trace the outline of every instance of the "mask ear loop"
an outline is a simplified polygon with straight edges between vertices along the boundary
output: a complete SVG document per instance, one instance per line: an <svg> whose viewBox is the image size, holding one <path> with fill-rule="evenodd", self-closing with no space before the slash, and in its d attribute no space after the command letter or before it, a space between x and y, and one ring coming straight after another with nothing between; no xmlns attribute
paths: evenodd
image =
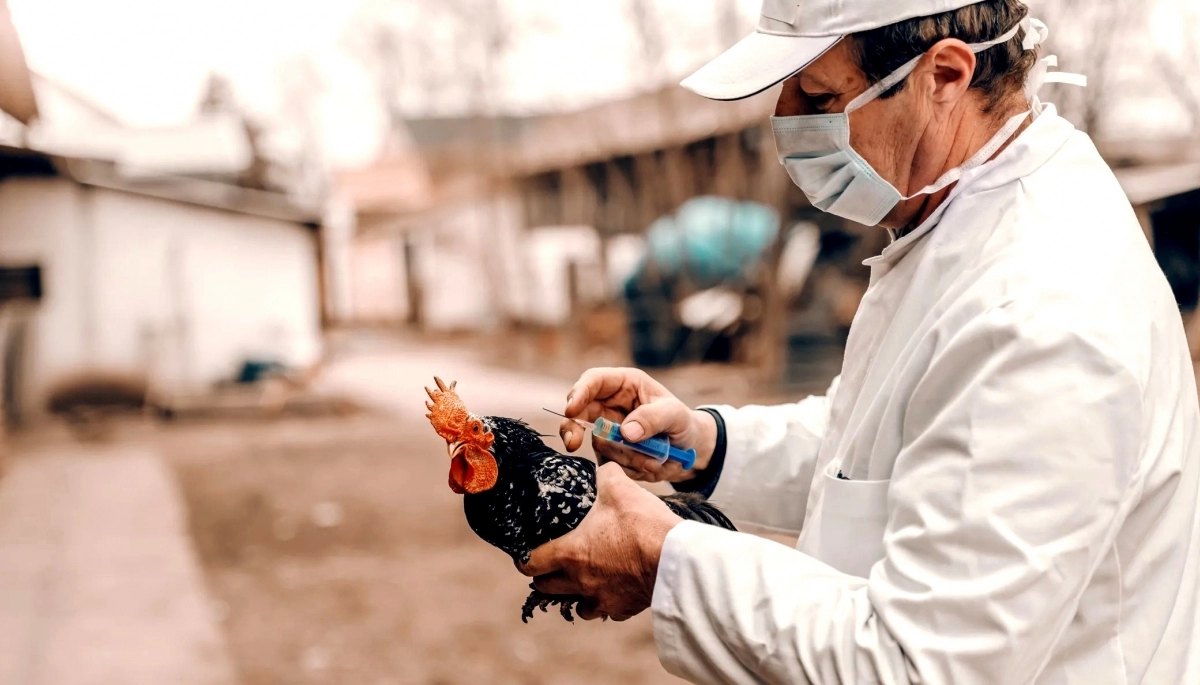
<svg viewBox="0 0 1200 685"><path fill-rule="evenodd" d="M1009 140L1030 112L1025 112L1010 119L996 136L970 160L960 167L951 170L928 186L909 196L901 196L903 200L909 200L918 196L935 192L957 181L964 173L982 164L995 153L998 148ZM864 106L887 90L899 83L914 71L924 54L920 54L858 96L847 105L844 113L847 123L847 136L849 132L849 114ZM993 40L966 45L974 54L1011 40L1026 26L1024 21L1016 24L1003 34Z"/></svg>
<svg viewBox="0 0 1200 685"><path fill-rule="evenodd" d="M892 73L866 90L847 105L845 111L847 115L871 102L882 94L905 79L914 71L920 60L924 57L924 52L904 64ZM1020 22L1012 27L998 38L985 42L966 44L973 53L978 53L989 48L1006 42L1016 36L1021 28L1025 26L1025 22Z"/></svg>

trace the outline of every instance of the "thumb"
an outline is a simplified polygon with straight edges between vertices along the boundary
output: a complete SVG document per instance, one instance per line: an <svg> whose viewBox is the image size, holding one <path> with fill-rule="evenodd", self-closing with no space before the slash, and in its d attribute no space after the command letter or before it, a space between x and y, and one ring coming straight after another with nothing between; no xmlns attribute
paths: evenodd
<svg viewBox="0 0 1200 685"><path fill-rule="evenodd" d="M664 399L642 405L632 411L621 424L621 432L623 437L632 442L639 442L648 437L664 433L674 436L684 434L689 426L690 415L684 403L674 399Z"/></svg>
<svg viewBox="0 0 1200 685"><path fill-rule="evenodd" d="M564 539L570 536L569 532L567 535L547 542L532 551L529 561L523 565L518 562L517 567L520 572L526 576L533 577L544 575L562 570L567 548L571 541L564 542Z"/></svg>
<svg viewBox="0 0 1200 685"><path fill-rule="evenodd" d="M622 468L616 462L610 462L600 466L596 472L597 486L598 490L606 488L620 481L630 480Z"/></svg>

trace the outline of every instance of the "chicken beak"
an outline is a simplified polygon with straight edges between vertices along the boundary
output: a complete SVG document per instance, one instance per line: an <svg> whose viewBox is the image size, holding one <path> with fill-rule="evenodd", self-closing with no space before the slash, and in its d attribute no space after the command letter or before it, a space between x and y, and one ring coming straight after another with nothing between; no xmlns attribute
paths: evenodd
<svg viewBox="0 0 1200 685"><path fill-rule="evenodd" d="M466 447L466 443L462 441L455 441L447 444L448 456L452 459L460 454Z"/></svg>

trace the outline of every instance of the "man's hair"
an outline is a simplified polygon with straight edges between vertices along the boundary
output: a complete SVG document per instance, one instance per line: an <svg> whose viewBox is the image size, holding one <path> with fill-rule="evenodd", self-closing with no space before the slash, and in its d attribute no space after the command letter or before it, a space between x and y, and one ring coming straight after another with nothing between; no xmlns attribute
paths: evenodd
<svg viewBox="0 0 1200 685"><path fill-rule="evenodd" d="M959 9L929 16L915 18L851 35L850 45L852 57L871 83L878 82L943 39L956 38L968 43L978 43L998 38L1027 16L1029 10L1021 0L985 0ZM986 98L984 112L991 113L1002 102L1023 88L1027 76L1037 60L1036 51L1022 49L1025 32L1022 28L1016 36L1007 42L986 49L976 55L977 62L970 88L982 91ZM885 100L903 90L904 80L881 95Z"/></svg>

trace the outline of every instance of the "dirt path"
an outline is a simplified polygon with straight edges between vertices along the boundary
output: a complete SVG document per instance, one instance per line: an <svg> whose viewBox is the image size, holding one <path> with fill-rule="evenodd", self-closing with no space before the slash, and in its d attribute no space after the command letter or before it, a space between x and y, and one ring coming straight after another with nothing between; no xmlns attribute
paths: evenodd
<svg viewBox="0 0 1200 685"><path fill-rule="evenodd" d="M379 416L185 428L160 435L159 444L177 468L191 514L190 524L213 594L224 602L226 634L245 685L276 683L363 683L369 685L412 683L678 683L658 665L649 615L624 624L579 622L570 626L554 614L538 615L528 626L521 623L518 610L527 592L527 581L513 569L507 557L478 540L465 524L459 499L445 485L445 447L425 423Z"/></svg>

